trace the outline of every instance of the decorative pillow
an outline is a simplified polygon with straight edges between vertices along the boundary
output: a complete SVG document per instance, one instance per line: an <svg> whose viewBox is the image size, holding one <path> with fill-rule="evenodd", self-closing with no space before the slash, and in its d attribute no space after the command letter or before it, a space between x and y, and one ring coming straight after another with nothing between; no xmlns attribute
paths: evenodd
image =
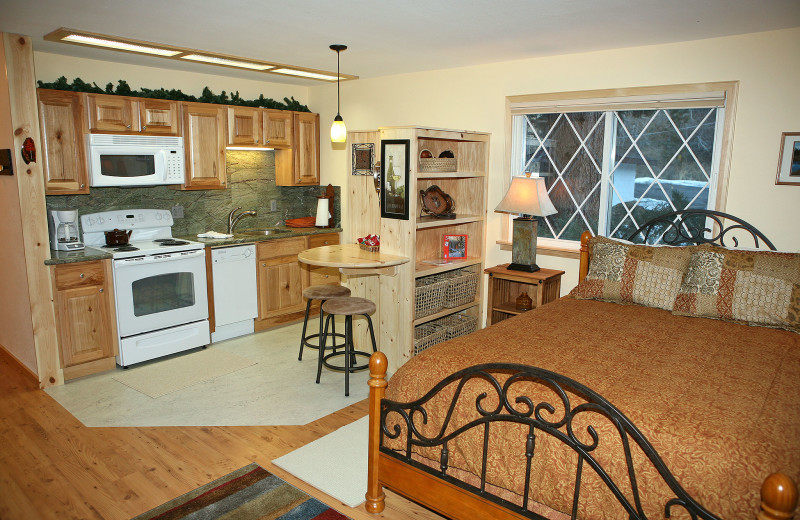
<svg viewBox="0 0 800 520"><path fill-rule="evenodd" d="M625 303L632 303L669 310L673 309L675 298L681 286L682 279L692 253L698 246L679 247L638 245L627 242L596 236L589 241L590 262L588 275L570 294L573 298L584 299L595 299Z"/></svg>
<svg viewBox="0 0 800 520"><path fill-rule="evenodd" d="M800 254L765 251L732 250L711 246L699 246L698 250L692 254L683 283L676 298L673 313L678 315L699 316L744 322L751 325L762 325L800 332Z"/></svg>

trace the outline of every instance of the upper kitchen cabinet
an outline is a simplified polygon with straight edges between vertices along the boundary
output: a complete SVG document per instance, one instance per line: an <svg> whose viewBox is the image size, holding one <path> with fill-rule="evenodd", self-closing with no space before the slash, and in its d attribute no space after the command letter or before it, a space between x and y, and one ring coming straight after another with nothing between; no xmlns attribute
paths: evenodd
<svg viewBox="0 0 800 520"><path fill-rule="evenodd" d="M182 103L185 155L186 180L183 189L224 189L226 185L225 147L226 139L226 107L222 106L199 103Z"/></svg>
<svg viewBox="0 0 800 520"><path fill-rule="evenodd" d="M83 136L83 99L80 93L42 89L38 89L39 115L44 158L45 189L47 195L72 194L89 194L88 174Z"/></svg>
<svg viewBox="0 0 800 520"><path fill-rule="evenodd" d="M277 149L291 148L293 141L293 112L267 109L227 106L228 135L228 145L234 146L278 148Z"/></svg>
<svg viewBox="0 0 800 520"><path fill-rule="evenodd" d="M264 145L274 148L291 148L293 144L293 129L294 113L289 111L265 109L262 113Z"/></svg>
<svg viewBox="0 0 800 520"><path fill-rule="evenodd" d="M314 113L294 112L293 117L293 131L294 145L292 149L276 150L275 158L276 168L276 185L283 186L318 185L320 180L319 172L320 168L319 146L320 138L319 115Z"/></svg>
<svg viewBox="0 0 800 520"><path fill-rule="evenodd" d="M121 97L123 96L96 94L85 94L86 99L88 132L95 133L176 135L180 133L178 113L178 106L176 102L156 99Z"/></svg>

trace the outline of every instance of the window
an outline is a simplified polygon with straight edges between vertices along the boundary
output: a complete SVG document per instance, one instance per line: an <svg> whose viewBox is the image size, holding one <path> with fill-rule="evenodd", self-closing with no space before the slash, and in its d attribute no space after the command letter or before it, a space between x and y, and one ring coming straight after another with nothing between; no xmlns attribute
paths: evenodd
<svg viewBox="0 0 800 520"><path fill-rule="evenodd" d="M727 154L723 147L728 122L725 105L734 84L706 84L699 86L684 86L684 92L628 92L632 95L596 96L598 92L565 94L572 100L539 99L535 96L520 96L508 99L511 125L510 176L528 173L545 178L549 194L559 213L541 219L539 237L576 242L583 231L618 238L628 238L635 229L657 215L680 209L724 209L724 185L721 167Z"/></svg>

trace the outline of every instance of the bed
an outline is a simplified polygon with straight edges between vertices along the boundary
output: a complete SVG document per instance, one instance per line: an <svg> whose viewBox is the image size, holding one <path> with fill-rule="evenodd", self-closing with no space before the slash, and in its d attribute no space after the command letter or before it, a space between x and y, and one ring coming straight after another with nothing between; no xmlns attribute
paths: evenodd
<svg viewBox="0 0 800 520"><path fill-rule="evenodd" d="M582 239L579 285L568 297L466 336L436 346L411 359L386 382L386 357L376 352L370 362L370 424L367 511L377 513L384 509L383 485L450 518L461 519L752 518L771 520L792 518L797 504L797 482L800 472L800 255L737 248L743 234L751 239L750 247L775 249L769 240L749 224L724 213L686 210L665 215L636 230L631 236L649 245L656 241L673 247L638 245L586 235ZM753 294L744 306L741 292L773 290L775 279L790 293L787 313Z"/></svg>

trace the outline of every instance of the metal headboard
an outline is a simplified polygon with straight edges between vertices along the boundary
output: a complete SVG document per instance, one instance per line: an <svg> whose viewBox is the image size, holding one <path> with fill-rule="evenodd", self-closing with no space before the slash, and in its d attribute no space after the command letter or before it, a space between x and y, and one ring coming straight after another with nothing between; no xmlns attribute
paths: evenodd
<svg viewBox="0 0 800 520"><path fill-rule="evenodd" d="M771 250L776 251L775 247L766 236L750 224L739 218L726 213L711 210L693 209L685 209L663 214L651 220L644 224L631 234L627 240L648 243L649 239L653 239L657 242L669 245L702 244L711 244L729 247L725 242L726 235L736 230L746 231L753 239L755 248L759 247L760 241ZM736 236L731 235L730 239L734 247L739 247L739 242ZM706 226L709 218L713 223L714 230Z"/></svg>

